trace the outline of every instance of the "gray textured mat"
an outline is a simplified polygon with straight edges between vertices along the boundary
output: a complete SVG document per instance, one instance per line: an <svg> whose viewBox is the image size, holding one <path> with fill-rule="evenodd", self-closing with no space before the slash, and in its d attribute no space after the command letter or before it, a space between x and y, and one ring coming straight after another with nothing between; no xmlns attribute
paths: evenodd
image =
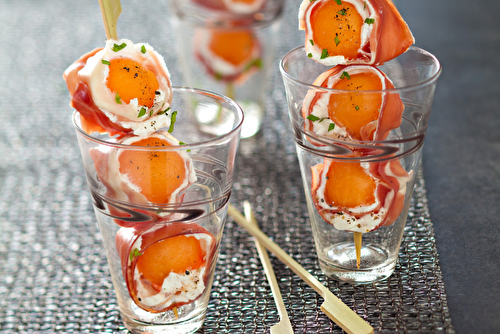
<svg viewBox="0 0 500 334"><path fill-rule="evenodd" d="M0 333L64 332L69 333L126 332L121 322L89 196L70 118L69 98L61 77L64 69L81 54L103 43L104 35L97 1L0 1L0 220ZM252 203L262 228L278 244L380 332L436 332L453 333L427 204L423 177L419 177L395 274L387 281L369 285L340 284L323 276L316 261L299 170L285 106L283 87L276 70L271 81L266 120L259 136L242 142L237 162L238 168L232 201L236 205L247 199ZM202 333L232 332L237 333L265 333L279 318L251 237L229 219L224 234L207 317ZM343 332L318 310L322 301L317 294L275 258L270 256L296 333L336 333ZM136 42L147 40L165 56L175 84L180 80L175 65L175 54L169 53L168 44L155 43L171 37L165 21L165 6L154 1L122 1L124 11L119 26L120 34ZM277 54L281 55L301 42L295 26L295 8L289 2ZM161 10L151 10L152 6L159 6ZM134 23L138 17L142 24Z"/></svg>

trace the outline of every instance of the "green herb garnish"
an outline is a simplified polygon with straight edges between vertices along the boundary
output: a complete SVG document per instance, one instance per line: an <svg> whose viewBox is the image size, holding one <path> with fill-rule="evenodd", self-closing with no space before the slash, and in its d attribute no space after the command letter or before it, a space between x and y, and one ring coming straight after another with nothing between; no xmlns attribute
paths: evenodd
<svg viewBox="0 0 500 334"><path fill-rule="evenodd" d="M330 123L329 125L328 132L332 131L335 127L335 124L334 123Z"/></svg>
<svg viewBox="0 0 500 334"><path fill-rule="evenodd" d="M144 45L142 45L141 48L141 52L144 54L146 54L146 49Z"/></svg>
<svg viewBox="0 0 500 334"><path fill-rule="evenodd" d="M179 141L179 145L185 145L187 144L181 141ZM189 149L185 151L189 152L192 150Z"/></svg>
<svg viewBox="0 0 500 334"><path fill-rule="evenodd" d="M169 106L168 108L162 111L158 112L157 116L158 115L162 115L168 112L171 108Z"/></svg>
<svg viewBox="0 0 500 334"><path fill-rule="evenodd" d="M352 79L351 78L349 74L345 71L343 71L342 75L341 73L340 79L344 79L346 78L348 80Z"/></svg>
<svg viewBox="0 0 500 334"><path fill-rule="evenodd" d="M364 1L364 4L363 9L366 9L366 1Z"/></svg>
<svg viewBox="0 0 500 334"><path fill-rule="evenodd" d="M323 49L322 52L320 59L324 59L328 57L329 57L328 51L327 49Z"/></svg>
<svg viewBox="0 0 500 334"><path fill-rule="evenodd" d="M309 40L312 46L313 45L314 47L314 41L311 39L309 39Z"/></svg>
<svg viewBox="0 0 500 334"><path fill-rule="evenodd" d="M355 107L356 112L357 111L361 108L357 105Z"/></svg>
<svg viewBox="0 0 500 334"><path fill-rule="evenodd" d="M250 62L245 66L244 71L246 71L255 66L256 67L260 69L262 68L262 62L260 58L256 58L258 59L255 59Z"/></svg>
<svg viewBox="0 0 500 334"><path fill-rule="evenodd" d="M117 52L123 49L127 46L126 43L123 43L119 45L115 44L114 45L112 48L113 51L116 52Z"/></svg>
<svg viewBox="0 0 500 334"><path fill-rule="evenodd" d="M138 257L142 255L138 249L136 248L135 248L130 252L129 256L129 260L132 262L134 258Z"/></svg>
<svg viewBox="0 0 500 334"><path fill-rule="evenodd" d="M115 102L118 104L122 104L121 99L121 98L118 93L118 91L115 96Z"/></svg>
<svg viewBox="0 0 500 334"><path fill-rule="evenodd" d="M139 118L145 115L146 113L146 108L142 107L140 111L139 112L138 116L137 117Z"/></svg>
<svg viewBox="0 0 500 334"><path fill-rule="evenodd" d="M102 64L106 65L110 65L110 62L107 60L102 59L102 61L101 59Z"/></svg>
<svg viewBox="0 0 500 334"><path fill-rule="evenodd" d="M308 55L308 58L312 58L313 57L312 53L308 53L307 57Z"/></svg>
<svg viewBox="0 0 500 334"><path fill-rule="evenodd" d="M174 129L174 125L176 121L176 119L177 111L174 111L171 116L171 121L169 129L168 128L168 133L172 133Z"/></svg>
<svg viewBox="0 0 500 334"><path fill-rule="evenodd" d="M366 18L364 22L365 23L369 24L373 24L375 20L374 18Z"/></svg>
<svg viewBox="0 0 500 334"><path fill-rule="evenodd" d="M326 119L330 118L328 117L326 117L320 118L316 116L311 114L306 117L307 119L313 122L314 122L318 121L316 122L320 123Z"/></svg>
<svg viewBox="0 0 500 334"><path fill-rule="evenodd" d="M340 41L340 39L338 37L337 35L334 40L337 47L339 45Z"/></svg>
<svg viewBox="0 0 500 334"><path fill-rule="evenodd" d="M336 12L339 14L343 16L345 16L347 14L345 9L341 9L343 10Z"/></svg>
<svg viewBox="0 0 500 334"><path fill-rule="evenodd" d="M341 0L335 0L338 5L342 5L342 4Z"/></svg>
<svg viewBox="0 0 500 334"><path fill-rule="evenodd" d="M319 120L320 118L316 116L311 114L312 115L308 115L306 118L311 121L314 122Z"/></svg>

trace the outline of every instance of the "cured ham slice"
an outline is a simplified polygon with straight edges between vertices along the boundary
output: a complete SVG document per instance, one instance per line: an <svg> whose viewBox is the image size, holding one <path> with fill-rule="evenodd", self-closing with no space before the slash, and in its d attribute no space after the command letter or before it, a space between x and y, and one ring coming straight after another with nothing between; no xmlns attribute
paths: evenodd
<svg viewBox="0 0 500 334"><path fill-rule="evenodd" d="M233 30L200 28L195 31L194 48L196 56L206 69L207 73L218 80L229 82L242 83L262 66L262 49L259 40L252 30L248 29L237 29Z"/></svg>
<svg viewBox="0 0 500 334"><path fill-rule="evenodd" d="M405 52L414 42L413 35L391 0L302 0L299 11L299 29L305 30L305 47L307 55L317 62L329 66L354 63L374 65L381 64Z"/></svg>
<svg viewBox="0 0 500 334"><path fill-rule="evenodd" d="M395 87L384 73L376 67L364 65L339 65L324 72L314 81L313 85L340 90L336 92L320 92L312 90L307 94L303 104L302 111L306 129L320 135L343 140L354 140L369 141L386 139L391 130L400 127L404 106L398 94L389 90ZM375 91L368 94L367 91Z"/></svg>
<svg viewBox="0 0 500 334"><path fill-rule="evenodd" d="M192 0L196 3L203 6L214 10L225 11L235 14L251 14L256 12L262 8L266 0Z"/></svg>
<svg viewBox="0 0 500 334"><path fill-rule="evenodd" d="M163 127L168 127L170 123L169 109L172 99L171 83L168 70L162 57L147 44L135 44L128 40L108 40L105 47L94 50L84 55L69 67L64 73L63 77L66 81L71 98L70 105L78 111L81 115L83 130L88 133L96 132L103 133L108 133L112 136L133 133L137 135L153 132Z"/></svg>
<svg viewBox="0 0 500 334"><path fill-rule="evenodd" d="M322 218L339 230L366 233L394 223L402 211L404 204L407 182L411 180L412 174L405 171L397 159L384 162L342 162L325 159L324 163L312 167L312 179L311 190L313 202Z"/></svg>
<svg viewBox="0 0 500 334"><path fill-rule="evenodd" d="M194 223L164 223L159 222L152 227L146 228L121 228L115 237L117 251L120 258L122 271L130 296L137 306L147 311L155 313L162 312L190 303L201 297L209 284L208 280L215 261L216 243L214 237L205 229Z"/></svg>
<svg viewBox="0 0 500 334"><path fill-rule="evenodd" d="M128 203L162 205L180 203L183 197L182 192L196 181L196 176L191 158L185 151L162 151L161 148L180 144L175 138L166 132L162 131L146 136L127 136L121 139L119 143L132 146L159 147L159 150L123 150L115 147L105 151L101 149L90 149L90 156L94 163L98 178L106 188L105 196L114 200ZM156 220L159 215L155 213L137 209L121 209L117 206L109 205L110 214L119 217L130 217L134 215L133 211L151 216L151 221ZM119 219L115 221L121 226L131 226L132 222Z"/></svg>

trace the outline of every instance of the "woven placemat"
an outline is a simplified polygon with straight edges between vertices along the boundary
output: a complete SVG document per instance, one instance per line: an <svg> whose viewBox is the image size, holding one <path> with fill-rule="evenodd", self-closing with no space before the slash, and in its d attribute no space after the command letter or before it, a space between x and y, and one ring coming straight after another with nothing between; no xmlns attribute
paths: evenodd
<svg viewBox="0 0 500 334"><path fill-rule="evenodd" d="M82 53L103 44L104 35L97 1L76 2L48 0L36 1L2 1L0 8L0 147L0 333L106 333L127 332L122 325L90 199L70 118L69 98L61 75L65 68ZM368 285L355 285L335 282L321 274L314 250L300 174L287 114L282 82L278 74L276 59L275 70L271 75L266 117L261 132L253 138L242 141L237 161L237 175L231 202L240 207L242 200L249 200L255 209L261 228L304 267L380 332L429 333L453 333L427 204L423 176L419 174L396 270L388 280ZM270 290L251 238L229 218L224 233L206 320L200 333L265 333L279 318ZM322 299L310 288L275 258L271 256L272 261L292 324L297 333L342 333L341 329L330 321L319 309ZM165 56L175 83L180 77L175 66L175 54L169 52L168 43L155 43L171 37L168 25L160 20L169 16L165 5L149 0L126 2L119 26L121 34L137 42L146 39ZM278 57L300 43L300 34L296 33L296 4L288 2L277 52Z"/></svg>

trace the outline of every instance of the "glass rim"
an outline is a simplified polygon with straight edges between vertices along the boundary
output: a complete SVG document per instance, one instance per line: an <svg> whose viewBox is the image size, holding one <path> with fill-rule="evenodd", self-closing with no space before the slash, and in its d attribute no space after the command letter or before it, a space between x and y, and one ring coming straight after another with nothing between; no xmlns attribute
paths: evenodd
<svg viewBox="0 0 500 334"><path fill-rule="evenodd" d="M235 101L224 95L210 91L202 89L179 86L172 86L173 95L176 92L201 94L216 99L224 101L234 110L236 115L240 116L238 124L225 134L218 135L213 138L198 142L167 146L144 146L124 144L110 141L108 140L116 138L111 136L107 139L98 138L91 134L86 133L82 128L77 120L80 114L76 109L73 111L72 122L75 129L85 138L98 144L118 149L134 150L141 151L152 151L150 150L159 151L195 150L194 149L220 144L227 141L231 138L237 136L242 127L244 119L244 113L242 109Z"/></svg>
<svg viewBox="0 0 500 334"><path fill-rule="evenodd" d="M211 8L204 8L200 13L199 9L191 3L187 2L180 5L174 1L173 6L173 11L177 19L184 20L197 27L201 27L217 29L246 29L268 27L283 17L286 3L286 0L276 0L270 5L265 2L262 8L255 12L247 13L243 13L225 12L224 10ZM191 11L198 15L191 15ZM187 10L183 6L187 6Z"/></svg>
<svg viewBox="0 0 500 334"><path fill-rule="evenodd" d="M412 45L404 54L411 51L420 53L430 58L437 67L437 69L433 75L426 79L417 83L401 87L379 90L355 90L357 91L336 89L315 85L302 81L288 73L285 68L285 64L290 57L301 50L303 50L303 54L305 58L305 48L303 44L287 52L279 61L279 68L282 75L284 77L298 85L309 87L309 89L313 89L319 91L334 93L355 93L357 94L366 92L375 93L395 93L407 91L433 84L437 81L442 71L442 67L441 64L435 55L421 48ZM349 64L352 65L359 65L374 66L369 64ZM334 67L329 67L325 65L325 71ZM376 68L385 64L380 64L375 66Z"/></svg>

